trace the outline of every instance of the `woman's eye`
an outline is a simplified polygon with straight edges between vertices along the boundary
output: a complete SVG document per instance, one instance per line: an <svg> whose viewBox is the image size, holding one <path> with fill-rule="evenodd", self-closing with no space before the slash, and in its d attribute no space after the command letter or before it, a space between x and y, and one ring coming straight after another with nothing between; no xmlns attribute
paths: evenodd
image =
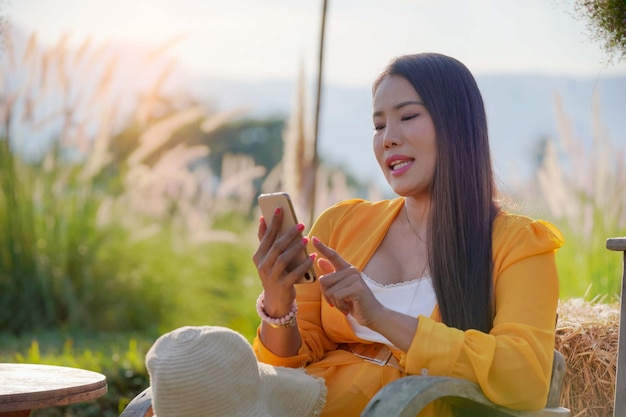
<svg viewBox="0 0 626 417"><path fill-rule="evenodd" d="M386 126L382 125L375 125L374 128L375 131L377 131L381 130Z"/></svg>
<svg viewBox="0 0 626 417"><path fill-rule="evenodd" d="M412 115L407 115L402 117L401 120L404 121L410 120L415 118L420 114L410 114Z"/></svg>

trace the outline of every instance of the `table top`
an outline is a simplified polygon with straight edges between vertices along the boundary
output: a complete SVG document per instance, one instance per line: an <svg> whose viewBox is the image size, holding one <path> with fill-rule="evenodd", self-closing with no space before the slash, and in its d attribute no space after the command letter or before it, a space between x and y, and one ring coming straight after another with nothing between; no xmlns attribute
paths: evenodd
<svg viewBox="0 0 626 417"><path fill-rule="evenodd" d="M93 400L107 393L106 377L99 373L76 368L46 365L30 364L18 364L0 363L0 412L23 410L65 405Z"/></svg>

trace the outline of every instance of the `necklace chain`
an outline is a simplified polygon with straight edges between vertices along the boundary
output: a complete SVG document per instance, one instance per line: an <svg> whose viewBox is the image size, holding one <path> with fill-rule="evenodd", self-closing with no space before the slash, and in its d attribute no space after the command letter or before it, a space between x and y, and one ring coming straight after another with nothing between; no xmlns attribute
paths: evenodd
<svg viewBox="0 0 626 417"><path fill-rule="evenodd" d="M410 220L408 215L408 211L405 203L404 207L405 215L407 221L410 227L417 237L421 242L425 243L425 241L419 234L412 224ZM423 268L419 278L423 278L425 275L426 271L428 268L428 261L427 259Z"/></svg>
<svg viewBox="0 0 626 417"><path fill-rule="evenodd" d="M425 241L419 234L415 228L412 224L409 218L408 214L408 210L406 204L406 202L404 206L405 216L407 221L410 227L415 234L421 242L425 243Z"/></svg>

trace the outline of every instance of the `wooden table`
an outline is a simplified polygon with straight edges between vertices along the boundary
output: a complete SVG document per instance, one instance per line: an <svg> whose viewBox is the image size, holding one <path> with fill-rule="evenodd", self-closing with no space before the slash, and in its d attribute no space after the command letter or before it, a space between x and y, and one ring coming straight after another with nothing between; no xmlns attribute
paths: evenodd
<svg viewBox="0 0 626 417"><path fill-rule="evenodd" d="M25 417L30 415L31 410L41 408L59 406L93 400L107 393L106 379L104 375L94 372L75 368L45 365L0 363L0 417Z"/></svg>

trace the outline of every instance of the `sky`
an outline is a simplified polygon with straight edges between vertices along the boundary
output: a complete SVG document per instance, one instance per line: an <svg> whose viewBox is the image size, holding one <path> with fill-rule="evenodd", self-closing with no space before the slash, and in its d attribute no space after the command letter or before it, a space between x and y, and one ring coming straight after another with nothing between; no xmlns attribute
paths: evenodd
<svg viewBox="0 0 626 417"><path fill-rule="evenodd" d="M585 21L574 12L574 0L328 0L324 57L324 81L344 85L369 85L379 71L397 54L430 51L451 55L465 63L475 74L525 72L593 77L608 74L626 74L626 63L607 66L601 44L590 39ZM54 44L64 32L77 43L89 35L97 40L110 39L141 45L160 45L174 41L172 52L184 70L212 77L248 80L274 78L295 78L302 64L311 80L317 76L322 1L302 0L3 0L0 4L1 11L11 23L29 31L36 30L40 38Z"/></svg>

